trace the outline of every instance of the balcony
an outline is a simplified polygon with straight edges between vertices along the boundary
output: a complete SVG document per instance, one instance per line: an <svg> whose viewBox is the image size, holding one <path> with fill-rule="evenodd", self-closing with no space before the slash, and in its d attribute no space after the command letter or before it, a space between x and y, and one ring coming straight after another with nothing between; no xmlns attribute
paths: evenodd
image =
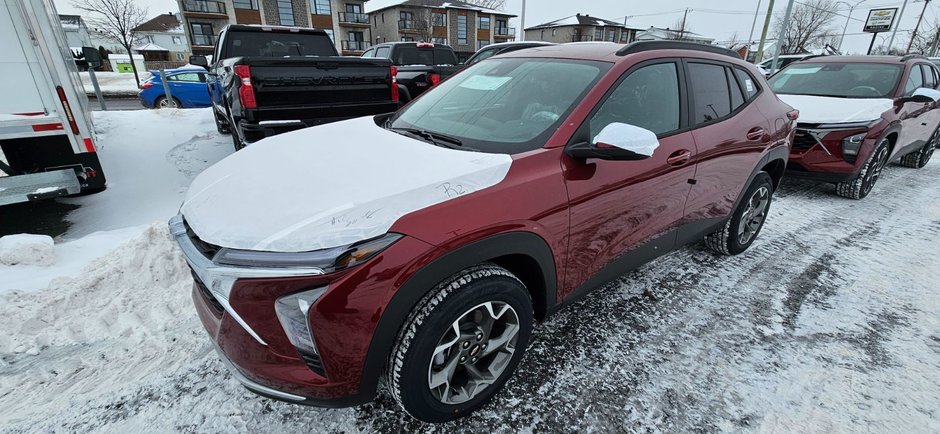
<svg viewBox="0 0 940 434"><path fill-rule="evenodd" d="M199 14L216 15L227 15L226 7L224 2L205 0L184 0L182 4L184 12Z"/></svg>
<svg viewBox="0 0 940 434"><path fill-rule="evenodd" d="M341 46L343 51L356 51L360 52L368 49L371 45L371 43L366 41L346 40L341 41Z"/></svg>
<svg viewBox="0 0 940 434"><path fill-rule="evenodd" d="M514 38L516 30L515 28L503 27L496 27L494 34L495 37L501 37Z"/></svg>
<svg viewBox="0 0 940 434"><path fill-rule="evenodd" d="M370 15L362 13L344 12L339 12L338 15L339 23L347 25L359 25L368 26L370 25L369 16Z"/></svg>
<svg viewBox="0 0 940 434"><path fill-rule="evenodd" d="M206 46L210 47L214 46L217 40L217 36L211 35L203 35L195 34L191 36L191 44L194 46Z"/></svg>

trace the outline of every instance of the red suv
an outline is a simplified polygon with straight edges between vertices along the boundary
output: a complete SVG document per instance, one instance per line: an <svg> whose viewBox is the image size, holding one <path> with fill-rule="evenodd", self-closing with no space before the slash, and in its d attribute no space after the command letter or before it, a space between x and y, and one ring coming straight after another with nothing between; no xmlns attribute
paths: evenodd
<svg viewBox="0 0 940 434"><path fill-rule="evenodd" d="M232 375L257 394L286 401L321 406L351 406L371 401L383 375L394 398L415 418L435 422L458 418L484 405L511 375L527 347L534 324L579 296L673 249L701 240L722 254L738 254L754 243L767 215L773 192L784 172L796 113L772 93L755 69L725 49L671 42L649 42L625 46L608 43L560 45L518 51L483 61L439 84L395 114L360 118L278 135L259 142L209 168L194 181L179 215L169 225L194 273L193 297L200 317Z"/></svg>
<svg viewBox="0 0 940 434"><path fill-rule="evenodd" d="M937 90L940 80L936 67L924 56L823 56L795 62L770 78L770 86L785 102L800 110L801 114L788 165L790 175L835 183L837 195L858 200L867 196L887 163L895 160L906 167L923 168L932 156L939 137L940 115L936 102L940 95Z"/></svg>

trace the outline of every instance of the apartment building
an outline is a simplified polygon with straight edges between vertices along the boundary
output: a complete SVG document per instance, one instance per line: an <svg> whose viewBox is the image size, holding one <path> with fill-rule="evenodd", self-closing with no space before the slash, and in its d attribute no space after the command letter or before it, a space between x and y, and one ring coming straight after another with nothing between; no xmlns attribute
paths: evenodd
<svg viewBox="0 0 940 434"><path fill-rule="evenodd" d="M613 21L595 17L585 14L577 14L546 23L530 27L525 29L525 39L558 43L593 41L602 41L622 43L629 43L635 41L637 32L641 30Z"/></svg>
<svg viewBox="0 0 940 434"><path fill-rule="evenodd" d="M207 55L211 54L218 35L224 26L231 23L310 27L325 30L333 40L339 52L344 55L359 55L370 45L371 35L368 15L364 11L365 0L177 0L184 23L184 28L194 54Z"/></svg>
<svg viewBox="0 0 940 434"><path fill-rule="evenodd" d="M366 5L372 27L373 43L404 41L429 42L450 45L457 52L459 60L465 59L484 46L494 43L511 41L515 39L515 29L509 26L510 21L515 15L505 12L481 7L458 1L430 0L370 0Z"/></svg>

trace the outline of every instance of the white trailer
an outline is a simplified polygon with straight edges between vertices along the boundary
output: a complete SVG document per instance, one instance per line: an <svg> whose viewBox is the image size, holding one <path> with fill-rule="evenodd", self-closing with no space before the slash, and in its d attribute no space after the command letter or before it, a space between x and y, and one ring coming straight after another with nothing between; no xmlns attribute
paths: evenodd
<svg viewBox="0 0 940 434"><path fill-rule="evenodd" d="M51 0L4 0L0 13L0 122L0 206L15 203L95 191L105 189L105 179L95 148L95 139L87 99L55 8Z"/></svg>

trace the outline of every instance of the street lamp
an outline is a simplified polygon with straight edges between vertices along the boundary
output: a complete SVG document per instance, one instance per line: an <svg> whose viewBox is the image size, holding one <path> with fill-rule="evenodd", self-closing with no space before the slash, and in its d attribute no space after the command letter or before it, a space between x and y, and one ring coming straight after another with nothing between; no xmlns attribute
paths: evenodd
<svg viewBox="0 0 940 434"><path fill-rule="evenodd" d="M841 53L841 50L845 35L854 9L866 1L867 0L861 0L857 2L854 5L844 1L839 0L834 4L844 4L849 7L849 11L839 43L838 49Z"/></svg>

